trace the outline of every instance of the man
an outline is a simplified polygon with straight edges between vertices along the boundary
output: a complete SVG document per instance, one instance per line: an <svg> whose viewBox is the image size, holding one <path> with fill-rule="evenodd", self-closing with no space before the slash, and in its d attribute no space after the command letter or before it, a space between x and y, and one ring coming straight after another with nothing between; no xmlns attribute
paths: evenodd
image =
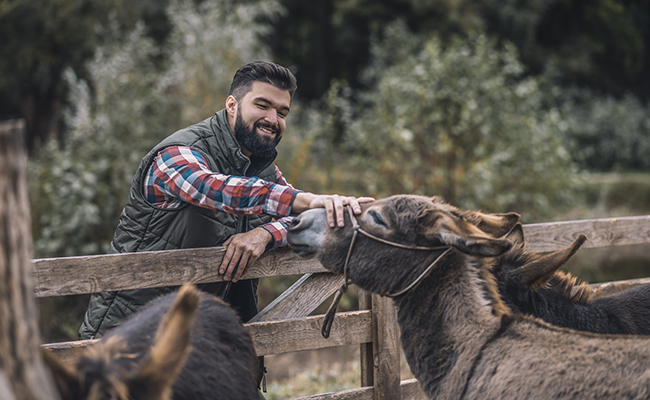
<svg viewBox="0 0 650 400"><path fill-rule="evenodd" d="M206 120L174 133L157 145L143 158L135 175L126 205L120 217L109 252L118 253L218 246L228 246L219 270L227 282L199 285L204 290L223 297L239 312L243 322L247 321L257 313L257 280L238 281L264 251L286 245L286 231L292 216L308 209L326 207L330 226L344 226L343 206L350 205L358 214L359 204L373 199L313 194L297 190L287 183L273 162L277 154L276 148L284 132L293 94L297 88L296 79L288 69L269 62L257 61L242 66L235 74L225 108ZM80 340L100 337L153 298L177 289L167 287L92 294L79 333Z"/></svg>

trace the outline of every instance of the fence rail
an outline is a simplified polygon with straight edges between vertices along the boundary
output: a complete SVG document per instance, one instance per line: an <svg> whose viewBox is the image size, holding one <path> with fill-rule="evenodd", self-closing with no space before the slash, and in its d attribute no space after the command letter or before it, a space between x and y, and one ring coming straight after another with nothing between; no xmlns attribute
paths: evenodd
<svg viewBox="0 0 650 400"><path fill-rule="evenodd" d="M308 316L340 286L343 277L327 272L317 260L300 258L289 250L276 250L261 257L243 278L258 278L304 274L297 282L264 309L246 325L250 332L258 355L267 355L353 344L361 346L361 388L300 398L304 400L367 400L426 399L415 379L400 381L399 332L396 322L396 311L391 299L360 292L360 310L337 314L328 340L321 337L320 330L323 316ZM224 248L210 248L44 259L33 260L36 296L41 297L75 295L106 291L179 285L183 283L198 283L218 282L224 280L216 272L225 252ZM553 251L569 245L580 233L587 234L588 240L582 248L596 248L650 243L650 216L629 217L546 223L525 225L526 245L530 251L543 252ZM71 361L77 352L94 341L76 341L43 345L53 351L66 362ZM650 282L650 278L598 284L607 294Z"/></svg>

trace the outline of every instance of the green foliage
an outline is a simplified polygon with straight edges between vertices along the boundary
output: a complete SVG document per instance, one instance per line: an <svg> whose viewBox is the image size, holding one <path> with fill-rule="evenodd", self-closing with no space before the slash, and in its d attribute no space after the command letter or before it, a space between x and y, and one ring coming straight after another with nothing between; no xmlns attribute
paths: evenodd
<svg viewBox="0 0 650 400"><path fill-rule="evenodd" d="M446 200L465 208L479 208L489 211L520 211L526 220L548 217L552 210L573 200L577 173L564 146L562 134L567 128L565 118L558 109L546 110L543 104L544 94L534 78L526 78L514 47L510 45L499 46L482 36L467 40L452 40L445 46L436 38L427 39L411 34L402 22L391 25L384 34L386 38L374 46L372 65L364 74L368 82L374 82L373 89L360 94L360 107L354 111L349 89L334 85L326 100L328 107L317 117L304 118L305 131L311 132L310 165L318 165L314 169L302 168L300 174L320 178L329 191L345 189L379 197L400 193L440 195ZM294 164L309 167L298 158Z"/></svg>
<svg viewBox="0 0 650 400"><path fill-rule="evenodd" d="M164 21L160 21L159 12L166 2L110 0L103 1L79 0L38 1L34 0L12 1L0 1L0 40L3 44L0 48L0 97L6 98L2 103L8 107L7 111L0 111L0 116L20 116L26 120L27 146L30 153L53 133L62 136L64 131L60 129L61 113L69 91L69 81L64 76L70 69L81 80L90 81L87 63L92 59L97 48L110 42L120 41L132 31L140 20L151 22L157 17L157 26L164 26ZM159 27L155 32L150 29L149 33L162 42L166 31Z"/></svg>
<svg viewBox="0 0 650 400"><path fill-rule="evenodd" d="M37 257L46 257L104 253L112 236L117 220L125 201L132 178L141 158L158 142L175 130L206 118L219 109L227 94L234 71L246 62L266 56L256 36L266 32L266 26L254 22L261 14L274 14L278 4L273 1L250 2L242 5L230 0L203 2L197 6L190 0L171 1L168 12L174 28L169 37L166 49L169 63L158 62L159 48L146 33L146 26L142 23L120 43L112 43L101 47L88 67L94 90L94 97L87 86L69 69L65 78L73 89L70 108L66 111L66 120L70 130L65 147L54 141L48 142L42 152L30 161L30 177L33 220L34 249Z"/></svg>
<svg viewBox="0 0 650 400"><path fill-rule="evenodd" d="M594 96L592 92L584 90L564 101L563 106L569 122L567 134L571 142L571 152L574 158L585 168L595 171L650 171L650 163L650 105L644 105L635 96L627 95L621 99Z"/></svg>

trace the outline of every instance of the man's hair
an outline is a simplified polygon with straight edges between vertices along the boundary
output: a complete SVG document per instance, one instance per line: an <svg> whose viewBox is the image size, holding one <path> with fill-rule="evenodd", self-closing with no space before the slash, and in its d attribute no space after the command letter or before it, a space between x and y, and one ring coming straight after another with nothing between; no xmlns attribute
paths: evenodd
<svg viewBox="0 0 650 400"><path fill-rule="evenodd" d="M253 82L257 81L268 83L279 89L287 90L292 98L297 88L297 81L295 77L289 69L273 63L264 61L254 61L243 66L237 71L233 78L229 93L239 102L251 90Z"/></svg>

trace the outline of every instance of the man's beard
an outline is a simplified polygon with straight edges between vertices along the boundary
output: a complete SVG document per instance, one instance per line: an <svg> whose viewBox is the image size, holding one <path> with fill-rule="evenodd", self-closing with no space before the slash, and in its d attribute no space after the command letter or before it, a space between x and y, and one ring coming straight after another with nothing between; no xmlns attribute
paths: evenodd
<svg viewBox="0 0 650 400"><path fill-rule="evenodd" d="M263 158L275 158L277 154L276 147L282 138L279 134L279 127L258 121L251 127L246 126L242 118L241 113L238 109L234 130L235 137L241 145L255 156ZM263 127L274 132L276 136L273 138L263 137L256 132L257 127Z"/></svg>

